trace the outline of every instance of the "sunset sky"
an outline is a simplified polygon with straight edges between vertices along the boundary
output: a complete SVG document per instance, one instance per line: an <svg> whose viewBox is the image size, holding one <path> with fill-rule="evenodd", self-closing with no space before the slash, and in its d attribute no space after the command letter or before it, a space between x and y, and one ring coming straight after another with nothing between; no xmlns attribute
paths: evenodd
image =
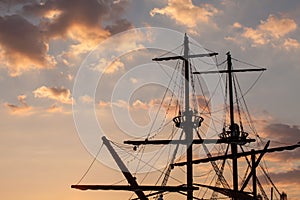
<svg viewBox="0 0 300 200"><path fill-rule="evenodd" d="M117 133L121 129L114 124L110 108L111 103L123 108L130 108L134 120L141 125L145 124L153 112L151 110L163 93L163 89L144 86L145 91L138 89L127 103L123 93L113 93L112 88L118 83L122 92L119 80L135 66L150 63L153 57L165 53L160 51L136 51L154 43L168 43L168 37L156 41L155 32L141 31L156 27L187 34L205 48L219 53L219 63L226 59L226 52L230 51L233 57L267 69L253 89L246 97L251 112L263 137L273 140L272 146L291 145L300 142L300 96L299 92L300 72L300 0L152 0L0 0L0 86L1 90L0 103L1 116L0 149L0 198L10 200L46 200L61 199L65 200L128 199L132 194L127 192L79 191L70 188L71 184L77 183L93 160L93 155L101 143L100 134L92 144L86 144L84 132L95 131L89 124L91 114L96 115L103 131L112 139L121 139ZM295 200L300 198L300 149L287 153L277 153L267 157L270 175L280 190L288 193L288 197ZM96 160L87 177L80 183L109 184L116 183L124 179L121 173ZM85 64L89 65L93 75L79 79ZM89 87L94 80L98 90L93 94L82 90ZM141 83L141 77L133 77L129 79L132 85ZM93 113L83 112L83 108L93 108ZM169 43L171 49L181 45ZM87 125L82 127L77 120ZM137 130L146 130L150 126L145 127ZM101 157L109 156L106 151ZM147 29L135 29L147 26ZM258 76L250 75L254 80ZM115 102L110 102L113 95ZM80 118L75 113L81 113ZM243 75L246 81L248 76ZM102 79L98 80L101 73Z"/></svg>

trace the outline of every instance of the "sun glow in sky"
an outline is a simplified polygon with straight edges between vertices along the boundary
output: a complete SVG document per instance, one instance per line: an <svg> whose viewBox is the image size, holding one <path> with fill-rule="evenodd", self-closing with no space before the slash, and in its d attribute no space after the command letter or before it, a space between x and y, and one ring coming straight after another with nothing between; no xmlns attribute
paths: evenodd
<svg viewBox="0 0 300 200"><path fill-rule="evenodd" d="M163 90L159 85L154 88L145 86L136 90L129 103L121 100L110 102L112 88L124 74L143 60L149 60L162 52L142 51L146 41L149 45L154 40L153 33L144 34L138 31L119 36L115 44L105 45L105 41L121 32L142 27L160 27L186 33L204 47L219 53L221 62L225 59L226 52L230 51L233 57L268 68L247 98L254 121L258 122L261 135L277 142L274 146L281 144L294 144L300 141L300 96L299 92L300 70L300 2L296 0L283 1L279 0L253 0L249 1L237 0L126 0L50 0L46 1L30 0L0 0L0 86L1 90L0 103L1 116L0 141L0 199L18 200L16 199L30 200L41 199L45 200L62 199L66 200L127 199L131 196L130 192L77 191L70 188L71 183L75 185L94 158L85 148L77 132L73 116L72 104L93 107L98 118L105 124L104 131L119 131L118 127L112 124L113 116L110 110L111 104L137 113L135 119L138 125L148 124ZM295 200L300 198L300 151L296 150L292 152L270 155L265 158L269 161L269 173L280 190L288 193L288 197ZM83 92L77 99L73 95L73 87L77 79L76 74L87 57L100 44L104 50L96 58L100 63L90 63L89 67L94 74L103 73L103 78L99 82L95 97ZM124 179L121 173L97 161L83 183L112 184ZM141 78L133 76L129 79L132 85L142 83ZM119 57L110 56L113 52L122 53L133 50L137 52L124 54ZM112 135L113 139L124 139L116 135ZM92 81L87 77L86 82Z"/></svg>

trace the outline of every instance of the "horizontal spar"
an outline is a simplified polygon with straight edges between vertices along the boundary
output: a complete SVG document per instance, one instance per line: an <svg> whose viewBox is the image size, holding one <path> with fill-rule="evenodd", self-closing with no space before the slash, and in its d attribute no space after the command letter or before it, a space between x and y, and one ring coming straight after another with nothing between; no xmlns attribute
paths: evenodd
<svg viewBox="0 0 300 200"><path fill-rule="evenodd" d="M82 190L115 190L134 191L166 191L173 192L182 191L186 191L189 189L185 186L153 186L149 185L143 186L133 187L129 185L72 185L71 188ZM192 187L192 190L197 190L200 188L198 187Z"/></svg>
<svg viewBox="0 0 300 200"><path fill-rule="evenodd" d="M185 60L186 58L190 58L205 57L209 57L214 56L219 54L217 53L208 53L206 54L200 54L188 55L187 57L183 56L175 56L167 57L153 58L152 61L161 61L176 60L180 59L181 60Z"/></svg>
<svg viewBox="0 0 300 200"><path fill-rule="evenodd" d="M149 144L156 145L177 144L187 144L187 141L185 140L146 140L134 141L128 140L130 141L124 141L124 144L139 145L145 145ZM228 143L232 143L247 142L245 143L255 142L255 139L247 139L240 141L241 140L223 139L197 139L192 141L193 144L213 144Z"/></svg>
<svg viewBox="0 0 300 200"><path fill-rule="evenodd" d="M285 146L281 147L277 147L264 150L258 150L245 152L236 154L236 156L237 158L254 154L260 154L264 152L269 153L273 152L277 152L287 150L293 150L299 147L300 147L300 142L295 145ZM213 161L227 159L231 159L235 157L231 154L228 155L218 156L208 158L193 160L192 163L195 164L205 163L208 162ZM172 166L183 166L187 164L186 162L180 162L172 164Z"/></svg>
<svg viewBox="0 0 300 200"><path fill-rule="evenodd" d="M195 183L194 185L202 187L205 187L212 190L222 194L224 195L232 198L233 197L238 199L249 200L255 200L255 198L249 195L251 194L246 192L235 191L231 189L221 188L213 186L208 185L200 184Z"/></svg>
<svg viewBox="0 0 300 200"><path fill-rule="evenodd" d="M267 68L263 68L259 69L232 69L230 72L248 72L259 71L265 71L266 69ZM214 71L207 71L197 72L193 72L193 74L207 74L222 73L229 73L229 72L228 70L218 70Z"/></svg>

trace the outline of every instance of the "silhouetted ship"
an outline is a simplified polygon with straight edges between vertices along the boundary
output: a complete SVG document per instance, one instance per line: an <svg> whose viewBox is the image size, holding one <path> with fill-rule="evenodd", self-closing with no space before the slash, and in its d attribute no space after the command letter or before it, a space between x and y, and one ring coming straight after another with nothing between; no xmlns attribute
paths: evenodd
<svg viewBox="0 0 300 200"><path fill-rule="evenodd" d="M201 71L193 65L193 59L201 59L205 57L214 57L218 55L214 52L199 54L191 54L189 39L185 33L182 49L183 55L166 57L158 57L151 60L158 62L176 60L181 64L177 69L179 74L186 80L184 81L170 77L172 82L177 81L180 99L175 100L171 98L166 109L170 109L171 104L178 115L172 119L172 135L167 139L153 139L157 136L149 134L143 139L124 141L124 144L133 146L132 151L137 152L135 158L143 157L144 149L149 146L163 147L168 145L169 157L157 155L157 159L167 161L167 166L161 170L154 185L142 184L149 173L144 174L140 181L131 173L114 148L112 142L105 137L101 139L129 184L123 185L85 185L77 184L70 187L81 190L121 190L130 191L134 193L131 199L156 199L160 200L177 198L190 200L195 199L229 199L238 200L278 199L282 200L287 199L287 195L279 190L268 174L267 166L263 160L263 156L268 153L295 149L300 147L299 143L293 145L277 147L269 147L270 142L259 137L252 120L245 102L244 96L236 75L243 72L263 72L266 68L234 68L232 62L240 60L232 58L230 52L227 53L227 59L222 63L217 65L217 70ZM197 94L195 90L204 89L201 85L201 76L209 76L216 73L220 77L217 81L221 82L225 79L225 85L223 94L224 100L222 119L217 119L211 114L219 111L211 109L211 97L207 97L202 90L202 96ZM206 138L207 131L210 127L214 137ZM221 130L214 129L216 123L221 125ZM180 149L184 149L183 155L178 153ZM167 100L163 98L162 103ZM176 179L177 174L180 178Z"/></svg>

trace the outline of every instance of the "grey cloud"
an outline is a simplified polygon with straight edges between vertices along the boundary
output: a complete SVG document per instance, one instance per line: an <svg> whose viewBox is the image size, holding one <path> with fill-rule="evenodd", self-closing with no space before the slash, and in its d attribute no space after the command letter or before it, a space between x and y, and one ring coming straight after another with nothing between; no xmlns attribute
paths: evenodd
<svg viewBox="0 0 300 200"><path fill-rule="evenodd" d="M38 69L51 68L55 66L56 62L53 57L49 55L48 49L49 41L54 38L61 38L74 40L74 44L83 43L88 39L95 39L95 44L110 35L114 34L132 27L131 23L125 19L121 18L128 2L123 0L119 3L113 3L113 1L103 0L48 0L43 4L39 4L38 1L14 1L11 6L22 7L12 15L0 16L0 46L3 54L2 59L3 63L7 63L6 67L10 70L10 75L15 76L19 75L24 71L31 69ZM55 11L60 12L55 17L51 18L44 17L48 14ZM78 29L71 29L76 25ZM86 35L81 36L82 33ZM79 33L74 32L79 31Z"/></svg>
<svg viewBox="0 0 300 200"><path fill-rule="evenodd" d="M131 28L133 28L133 26L128 20L124 19L119 19L121 20L117 20L113 25L106 26L106 29L109 30L110 33L113 34L119 33L123 31L127 30Z"/></svg>
<svg viewBox="0 0 300 200"><path fill-rule="evenodd" d="M265 127L264 130L266 133L268 138L271 138L271 144L273 139L273 144L276 144L277 147L280 142L280 146L296 144L296 143L300 142L300 130L298 126L290 126L286 124L282 124L276 123L278 124L270 124ZM300 151L299 149L295 149L295 150L276 153L270 155L272 158L280 160L299 160L300 158Z"/></svg>
<svg viewBox="0 0 300 200"><path fill-rule="evenodd" d="M296 168L298 169L293 169L289 171L280 173L271 173L269 174L275 182L285 183L289 183L289 184L293 183L300 184L300 178L299 180L300 174L300 167Z"/></svg>
<svg viewBox="0 0 300 200"><path fill-rule="evenodd" d="M45 56L47 52L47 45L43 42L42 35L38 28L22 17L18 15L12 15L10 16L0 17L0 26L1 30L0 35L0 40L1 46L5 49L7 53L17 52L30 58L36 61L43 63L45 60Z"/></svg>
<svg viewBox="0 0 300 200"><path fill-rule="evenodd" d="M102 25L103 21L112 23L117 25L124 26L124 24L128 28L131 23L124 19L120 19L121 16L126 6L127 2L122 2L115 5L112 1L106 0L92 0L88 1L84 0L49 0L42 7L38 4L33 4L24 6L23 9L24 14L29 15L33 15L41 17L46 13L51 10L57 10L61 11L61 15L47 25L47 33L50 37L60 35L64 35L70 26L74 24L78 24L85 25L86 27L103 29ZM116 28L114 25L111 30L115 32Z"/></svg>
<svg viewBox="0 0 300 200"><path fill-rule="evenodd" d="M264 130L267 134L269 138L273 138L275 141L279 141L283 143L293 144L299 142L300 142L300 130L298 126L289 126L291 125L276 123L278 124L270 124L265 127Z"/></svg>

